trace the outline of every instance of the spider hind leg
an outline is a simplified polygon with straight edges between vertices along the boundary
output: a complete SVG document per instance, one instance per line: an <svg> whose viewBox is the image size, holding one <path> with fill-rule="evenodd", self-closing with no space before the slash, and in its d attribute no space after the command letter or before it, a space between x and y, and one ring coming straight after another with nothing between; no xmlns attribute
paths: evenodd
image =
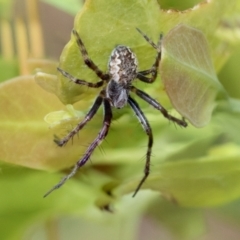
<svg viewBox="0 0 240 240"><path fill-rule="evenodd" d="M144 175L138 185L133 195L134 198L138 192L147 178L150 172L150 165L151 157L153 142L153 136L151 127L147 119L144 114L140 108L138 104L133 98L129 97L128 102L131 108L132 108L136 115L144 130L148 136L148 145L147 149L146 160L144 170Z"/></svg>
<svg viewBox="0 0 240 240"><path fill-rule="evenodd" d="M112 113L111 106L108 100L109 99L102 99L104 107L104 116L103 125L98 135L95 139L90 145L87 149L85 153L81 159L76 163L72 171L66 176L57 184L44 195L44 197L47 197L50 193L59 188L69 179L75 175L79 168L83 166L88 161L96 147L100 145L103 140L104 140L108 133L112 119Z"/></svg>

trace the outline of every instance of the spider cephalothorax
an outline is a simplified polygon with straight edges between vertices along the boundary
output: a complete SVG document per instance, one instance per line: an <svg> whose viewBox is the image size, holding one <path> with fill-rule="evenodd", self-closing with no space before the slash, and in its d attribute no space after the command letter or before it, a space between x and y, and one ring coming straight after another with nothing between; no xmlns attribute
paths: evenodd
<svg viewBox="0 0 240 240"><path fill-rule="evenodd" d="M73 30L77 43L86 65L96 73L96 74L101 80L95 83L88 82L84 80L78 79L63 70L58 68L62 75L69 79L74 83L87 86L93 88L103 87L86 116L73 130L62 139L56 138L54 140L59 146L63 146L91 120L103 103L104 113L103 125L97 136L87 149L83 157L79 160L77 162L70 174L66 176L56 185L44 195L46 196L56 189L60 187L70 178L76 173L78 169L86 163L95 149L103 140L107 135L112 119L112 108L122 108L128 104L135 113L148 137L148 145L143 178L138 185L133 195L134 197L148 176L150 171L150 161L153 142L153 136L151 128L147 119L137 103L130 95L131 91L147 102L162 113L164 117L176 123L181 126L186 127L187 125L186 121L171 116L163 106L146 93L138 89L131 84L135 78L146 83L153 83L157 76L157 71L161 57L161 44L162 36L161 34L157 45L152 42L149 38L138 29L137 29L150 45L157 50L157 56L151 68L147 70L138 72L137 69L138 65L136 56L129 47L120 45L113 49L109 59L108 68L107 73L102 72L89 57L84 45L77 31Z"/></svg>

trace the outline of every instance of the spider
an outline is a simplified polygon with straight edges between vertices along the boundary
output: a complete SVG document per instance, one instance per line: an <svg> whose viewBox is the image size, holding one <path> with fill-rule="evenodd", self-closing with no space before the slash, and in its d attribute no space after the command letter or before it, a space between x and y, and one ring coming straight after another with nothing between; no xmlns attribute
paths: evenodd
<svg viewBox="0 0 240 240"><path fill-rule="evenodd" d="M105 73L99 69L95 63L91 60L85 47L77 31L73 30L72 32L74 35L81 54L84 60L84 62L101 80L95 83L88 82L84 80L76 78L67 72L59 68L58 71L65 77L76 84L83 85L93 88L98 88L103 87L83 120L70 132L62 139L55 137L54 141L60 147L64 145L88 123L94 116L103 103L104 112L103 125L97 136L87 149L83 157L77 161L75 166L72 171L44 195L45 197L55 190L59 188L70 178L75 175L79 168L83 166L89 159L95 149L106 137L112 121L112 108L120 109L124 107L128 104L132 109L142 126L148 137L148 143L144 171L144 175L138 185L132 197L136 195L147 178L150 172L150 161L153 143L153 135L151 127L147 119L137 103L130 94L132 92L161 112L165 118L176 123L181 126L187 127L187 124L184 119L181 120L170 115L162 105L146 93L132 85L134 79L138 79L143 82L148 83L153 83L156 79L158 73L157 71L161 57L161 49L162 35L161 33L157 45L140 30L137 27L137 30L153 48L157 49L157 54L154 63L150 69L142 71L137 71L138 64L136 56L129 47L122 45L118 45L111 53L108 64L108 72Z"/></svg>

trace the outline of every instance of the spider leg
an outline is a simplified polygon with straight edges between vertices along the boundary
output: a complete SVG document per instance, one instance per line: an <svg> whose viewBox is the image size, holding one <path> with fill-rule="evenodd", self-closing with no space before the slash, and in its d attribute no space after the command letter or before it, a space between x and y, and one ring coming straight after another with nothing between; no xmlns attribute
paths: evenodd
<svg viewBox="0 0 240 240"><path fill-rule="evenodd" d="M137 74L137 78L141 79L140 80L145 82L150 83L154 82L157 76L157 71L161 58L161 51L158 51L158 52L156 56L155 61L150 69L138 72ZM149 77L144 77L149 74L152 74L152 77L148 78Z"/></svg>
<svg viewBox="0 0 240 240"><path fill-rule="evenodd" d="M157 50L157 55L155 59L155 61L150 69L138 72L137 74L137 78L142 81L148 83L153 83L156 79L158 73L157 71L161 58L161 47L163 35L161 33L159 39L157 46L156 44L152 42L152 40L145 35L141 30L137 28L137 29L141 35L145 38L147 42ZM151 74L151 77L147 77L145 76L149 74Z"/></svg>
<svg viewBox="0 0 240 240"><path fill-rule="evenodd" d="M145 34L138 28L135 29L145 38L145 39L153 48L158 49L158 46Z"/></svg>
<svg viewBox="0 0 240 240"><path fill-rule="evenodd" d="M96 99L94 103L89 111L86 115L84 119L70 132L64 137L65 138L59 139L59 138L55 136L54 142L59 146L63 146L64 145L76 134L92 119L98 110L102 103L103 99L103 93L102 91Z"/></svg>
<svg viewBox="0 0 240 240"><path fill-rule="evenodd" d="M97 76L103 80L107 80L109 79L109 75L102 72L93 61L89 58L88 53L78 33L74 28L73 31L72 31L76 39L77 43L78 46L83 58L86 65L95 72Z"/></svg>
<svg viewBox="0 0 240 240"><path fill-rule="evenodd" d="M144 183L148 176L150 172L150 161L153 143L153 136L151 128L148 121L145 116L143 112L141 110L138 104L135 100L130 97L129 96L128 102L131 107L135 113L144 130L148 136L148 146L147 150L146 159L144 170L144 175L137 187L133 195L133 197L135 196L140 189L143 183Z"/></svg>
<svg viewBox="0 0 240 240"><path fill-rule="evenodd" d="M60 68L58 66L57 70L60 72L61 72L62 75L69 79L73 82L77 84L83 85L86 86L93 88L98 88L104 85L103 84L104 82L102 80L98 82L94 83L88 82L84 80L78 79L74 77L70 74L66 72Z"/></svg>
<svg viewBox="0 0 240 240"><path fill-rule="evenodd" d="M88 148L85 153L83 157L78 161L72 171L66 176L57 184L44 195L44 197L48 196L51 192L59 188L69 179L75 175L79 168L83 166L89 159L96 147L101 144L101 143L107 135L111 123L112 117L112 113L110 104L108 100L106 99L103 100L104 108L104 117L103 124L102 128L98 134L98 135Z"/></svg>
<svg viewBox="0 0 240 240"><path fill-rule="evenodd" d="M183 118L182 120L174 117L168 113L166 109L159 103L146 93L140 90L133 86L131 86L131 91L133 92L142 99L144 100L152 106L161 112L165 118L169 119L171 121L175 122L179 125L185 127L187 127L187 124L185 120Z"/></svg>

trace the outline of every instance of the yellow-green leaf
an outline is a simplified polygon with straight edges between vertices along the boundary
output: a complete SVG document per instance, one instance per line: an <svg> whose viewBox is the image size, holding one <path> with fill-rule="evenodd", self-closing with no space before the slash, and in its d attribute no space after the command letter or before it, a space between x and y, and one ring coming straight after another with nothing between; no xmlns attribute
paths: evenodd
<svg viewBox="0 0 240 240"><path fill-rule="evenodd" d="M216 104L215 101L217 94L224 91L217 78L211 59L207 41L203 34L198 30L182 24L176 27L169 32L164 39L162 49L162 58L160 68L160 73L167 93L175 109L190 121L195 127L202 127L208 124L211 118L212 112Z"/></svg>

